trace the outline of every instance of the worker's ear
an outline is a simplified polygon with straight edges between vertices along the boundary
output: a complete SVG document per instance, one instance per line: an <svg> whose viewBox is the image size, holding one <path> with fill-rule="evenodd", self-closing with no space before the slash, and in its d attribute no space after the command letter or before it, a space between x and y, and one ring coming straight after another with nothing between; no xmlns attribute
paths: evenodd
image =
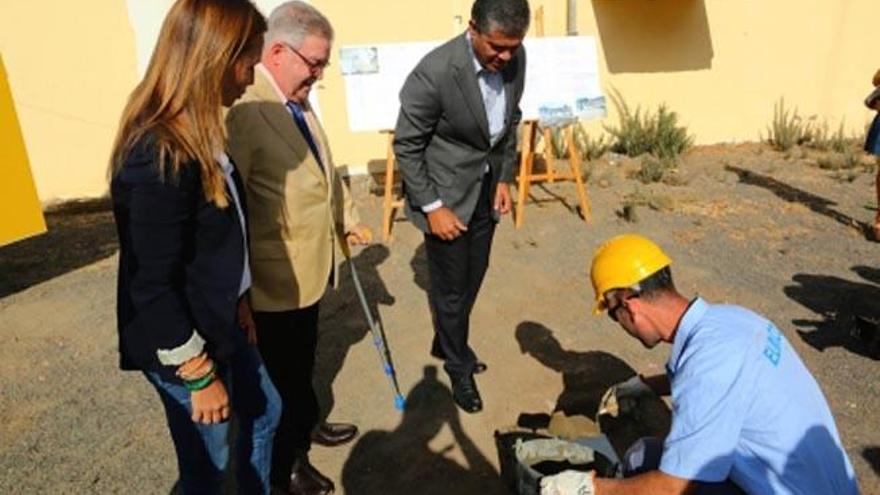
<svg viewBox="0 0 880 495"><path fill-rule="evenodd" d="M637 296L632 297L626 297L623 301L623 306L629 311L633 314L637 313L641 313L646 303L645 300Z"/></svg>

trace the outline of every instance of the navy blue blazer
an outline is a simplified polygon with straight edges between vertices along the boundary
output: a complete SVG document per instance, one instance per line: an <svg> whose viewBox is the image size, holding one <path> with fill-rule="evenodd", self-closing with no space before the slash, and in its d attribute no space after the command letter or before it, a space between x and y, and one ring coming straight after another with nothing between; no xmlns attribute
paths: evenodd
<svg viewBox="0 0 880 495"><path fill-rule="evenodd" d="M160 178L157 163L157 153L151 138L146 138L128 156L123 166L112 179L111 186L114 213L120 245L117 303L120 368L157 371L171 379L176 368L163 366L157 358L157 349L173 349L187 342L195 329L205 340L207 353L214 359L223 362L231 355L233 347L232 332L237 331L237 303L244 263L244 233L230 193L230 206L221 210L205 199L198 164L183 164L176 179L168 172ZM239 198L243 201L244 194L238 174L233 172Z"/></svg>

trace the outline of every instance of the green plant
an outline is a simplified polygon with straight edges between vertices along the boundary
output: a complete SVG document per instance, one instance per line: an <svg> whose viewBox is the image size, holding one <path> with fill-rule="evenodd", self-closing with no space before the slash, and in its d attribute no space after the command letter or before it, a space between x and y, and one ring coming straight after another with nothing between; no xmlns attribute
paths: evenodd
<svg viewBox="0 0 880 495"><path fill-rule="evenodd" d="M667 170L674 168L676 164L674 160L670 158L663 159L648 155L641 160L640 167L634 175L638 180L645 184L658 182L662 180Z"/></svg>
<svg viewBox="0 0 880 495"><path fill-rule="evenodd" d="M837 171L842 170L851 170L860 164L860 156L852 148L848 147L839 153L834 152L817 159L817 164L821 169Z"/></svg>
<svg viewBox="0 0 880 495"><path fill-rule="evenodd" d="M649 191L644 191L639 188L623 197L623 215L627 214L626 210L628 209L635 213L636 207L647 207L655 211L671 211L675 209L675 199L669 196L664 195L654 194Z"/></svg>
<svg viewBox="0 0 880 495"><path fill-rule="evenodd" d="M565 158L568 154L566 139L566 130L562 127L556 126L551 129L550 135L551 139L551 143L549 143L553 148L554 156L558 159Z"/></svg>
<svg viewBox="0 0 880 495"><path fill-rule="evenodd" d="M613 137L612 150L633 157L648 153L662 159L675 159L693 145L693 138L689 135L685 127L679 126L677 114L661 104L655 113L650 111L643 111L640 106L632 110L617 90L613 90L610 97L617 110L619 119L617 126L605 126L605 130Z"/></svg>
<svg viewBox="0 0 880 495"><path fill-rule="evenodd" d="M800 145L810 141L813 131L811 123L806 121L800 117L796 108L792 110L786 108L784 98L781 98L774 106L774 116L770 126L768 126L768 141L777 151L787 151L796 145Z"/></svg>
<svg viewBox="0 0 880 495"><path fill-rule="evenodd" d="M580 123L577 123L573 129L576 147L582 159L588 161L599 159L610 149L611 143L606 134L600 134L597 138L592 138L586 131Z"/></svg>
<svg viewBox="0 0 880 495"><path fill-rule="evenodd" d="M844 124L842 121L836 132L830 132L827 121L823 121L822 123L813 127L811 134L811 138L807 145L811 148L823 151L833 151L837 153L844 153L850 146L852 140L846 137L844 129Z"/></svg>

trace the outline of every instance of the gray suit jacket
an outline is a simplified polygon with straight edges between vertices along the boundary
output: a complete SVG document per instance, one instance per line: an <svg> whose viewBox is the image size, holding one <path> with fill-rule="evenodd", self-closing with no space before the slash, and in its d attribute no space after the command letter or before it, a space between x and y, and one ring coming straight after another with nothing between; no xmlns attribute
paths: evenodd
<svg viewBox="0 0 880 495"><path fill-rule="evenodd" d="M404 182L405 210L408 217L420 230L428 232L427 219L420 207L441 199L444 205L452 210L465 225L469 222L477 203L485 163L490 164L493 195L498 181L513 182L516 157L516 133L521 117L519 103L524 87L526 56L521 46L502 72L506 96L505 125L501 138L492 146L490 142L488 122L466 36L461 34L426 55L409 75L400 93L401 107L395 131L394 150Z"/></svg>

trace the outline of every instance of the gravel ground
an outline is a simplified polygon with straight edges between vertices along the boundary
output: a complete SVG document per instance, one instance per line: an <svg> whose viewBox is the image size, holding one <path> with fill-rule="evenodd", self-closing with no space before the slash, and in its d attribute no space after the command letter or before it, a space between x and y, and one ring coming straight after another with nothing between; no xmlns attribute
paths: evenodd
<svg viewBox="0 0 880 495"><path fill-rule="evenodd" d="M782 155L759 145L701 147L688 155L677 174L668 174L664 183L644 184L627 177L639 162L609 156L588 166L594 223L587 225L577 217L573 184L560 182L534 188L523 228L517 231L506 218L496 233L492 263L472 317L472 343L490 369L477 379L487 407L481 415L460 414L452 403L441 364L428 355L431 333L425 290L427 278L421 235L403 220L396 222L391 246L374 245L360 252L355 262L388 335L402 387L412 407L404 414L396 412L350 283L324 300L317 380L320 399L332 420L356 422L362 430L359 440L343 448L313 448L313 463L337 481L337 492L353 494L424 493L506 493L497 478L498 458L492 432L514 425L521 413L548 413L556 409L591 415L604 388L636 371L650 373L661 370L669 347L645 350L606 319L589 316L591 293L585 271L592 252L605 237L634 230L656 239L672 256L677 283L684 293L747 306L773 319L819 380L830 404L865 494L880 494L880 435L875 418L880 402L876 378L880 367L865 346L847 335L854 314L879 317L880 273L876 263L880 245L865 240L863 222L873 219L873 176L867 163L843 170L819 169L820 156L805 151ZM40 238L0 249L3 294L0 300L0 493L170 493L176 481L175 460L159 402L144 378L117 370L115 323L115 256L94 261L114 238L106 214L76 212L54 224L54 233L70 227L71 237ZM373 184L357 179L353 187L364 217L377 228L382 206ZM60 254L87 253L65 264L65 274L48 268ZM93 215L91 228L82 224L84 214Z"/></svg>

